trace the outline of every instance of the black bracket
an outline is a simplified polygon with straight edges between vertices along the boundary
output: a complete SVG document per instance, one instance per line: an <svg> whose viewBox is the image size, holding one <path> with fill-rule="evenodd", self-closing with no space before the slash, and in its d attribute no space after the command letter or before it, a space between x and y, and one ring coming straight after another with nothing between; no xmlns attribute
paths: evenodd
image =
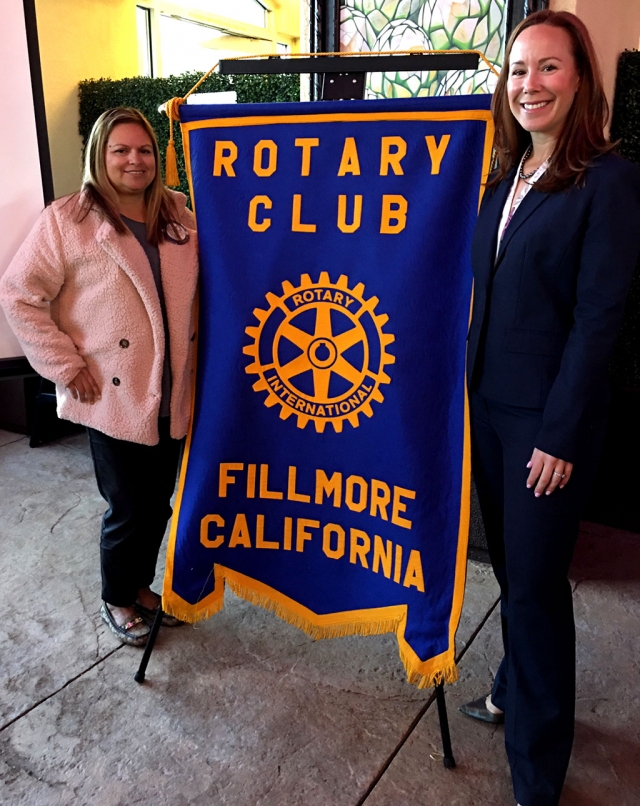
<svg viewBox="0 0 640 806"><path fill-rule="evenodd" d="M365 92L366 72L347 73L322 73L321 100L349 100L364 99Z"/></svg>

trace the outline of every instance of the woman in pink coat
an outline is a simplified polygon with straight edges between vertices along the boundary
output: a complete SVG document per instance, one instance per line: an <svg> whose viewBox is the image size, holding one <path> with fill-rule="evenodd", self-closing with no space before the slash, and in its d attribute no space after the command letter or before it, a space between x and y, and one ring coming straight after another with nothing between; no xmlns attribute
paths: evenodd
<svg viewBox="0 0 640 806"><path fill-rule="evenodd" d="M48 205L0 282L0 301L32 367L44 377L55 382L59 417L87 426L98 486L108 505L101 529L102 618L121 642L139 645L146 643L150 625L161 599L150 587L168 518L182 444L190 416L193 345L195 334L194 301L198 271L196 234L193 215L185 206L185 195L168 190L160 178L158 146L151 126L141 113L128 107L106 111L95 123L87 147L82 191ZM163 624L180 623L165 615Z"/></svg>

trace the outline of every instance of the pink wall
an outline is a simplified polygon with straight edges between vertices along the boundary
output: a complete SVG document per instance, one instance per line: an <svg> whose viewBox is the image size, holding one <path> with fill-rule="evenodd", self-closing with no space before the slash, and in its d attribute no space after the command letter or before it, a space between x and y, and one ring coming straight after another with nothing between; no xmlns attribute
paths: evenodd
<svg viewBox="0 0 640 806"><path fill-rule="evenodd" d="M2 179L2 192L0 196L0 219L2 223L2 237L0 241L0 275L2 274L36 219L43 206L43 197L28 57L23 6L22 0L2 0L2 25L0 29L0 50L6 75L0 83L0 106L5 112L0 132L0 175ZM0 309L0 359L21 356L22 352L6 321Z"/></svg>
<svg viewBox="0 0 640 806"><path fill-rule="evenodd" d="M551 0L550 5L552 10L565 10L574 13L581 18L588 28L598 53L603 73L603 77L608 100L612 104L613 100L618 57L624 49L638 49L640 42L640 0Z"/></svg>

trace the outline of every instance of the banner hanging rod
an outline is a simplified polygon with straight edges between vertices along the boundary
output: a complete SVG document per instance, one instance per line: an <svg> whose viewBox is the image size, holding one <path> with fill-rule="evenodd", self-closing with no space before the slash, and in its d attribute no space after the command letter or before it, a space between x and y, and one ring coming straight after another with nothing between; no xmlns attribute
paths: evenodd
<svg viewBox="0 0 640 806"><path fill-rule="evenodd" d="M471 52L458 53L429 53L404 55L318 56L298 58L271 56L261 59L224 59L219 62L219 73L226 75L269 74L332 73L359 72L434 71L477 70L479 61L479 54Z"/></svg>

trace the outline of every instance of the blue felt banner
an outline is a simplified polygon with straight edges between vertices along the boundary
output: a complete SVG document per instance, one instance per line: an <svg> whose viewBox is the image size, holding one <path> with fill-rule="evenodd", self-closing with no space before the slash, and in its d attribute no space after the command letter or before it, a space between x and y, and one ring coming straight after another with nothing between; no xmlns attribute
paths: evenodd
<svg viewBox="0 0 640 806"><path fill-rule="evenodd" d="M462 604L468 524L469 473L464 364L471 291L470 242L484 178L488 172L492 133L488 95L399 101L227 106L181 106L180 113L199 236L201 259L200 313L195 404L172 530L164 589L164 609L192 622L220 610L225 582L243 597L269 608L317 637L395 630L409 679L421 686L455 679L454 638Z"/></svg>

